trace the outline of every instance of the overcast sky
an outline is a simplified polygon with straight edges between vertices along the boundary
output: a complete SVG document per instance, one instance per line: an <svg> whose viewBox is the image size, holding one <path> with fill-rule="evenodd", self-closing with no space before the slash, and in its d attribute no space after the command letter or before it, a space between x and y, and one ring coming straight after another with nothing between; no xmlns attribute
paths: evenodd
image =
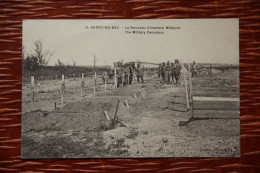
<svg viewBox="0 0 260 173"><path fill-rule="evenodd" d="M75 61L77 65L93 65L93 56L96 55L97 61L96 65L111 65L116 61L123 59L124 62L133 61L140 61L158 63L169 60L172 61L177 58L185 62L194 60L201 63L220 63L239 64L239 23L238 19L193 19L195 20L181 19L157 19L153 20L148 20L23 20L23 45L27 53L32 52L34 47L33 42L40 39L43 43L43 48L54 53L49 62L49 65L54 65L59 58L64 64L71 64ZM149 29L143 30L133 29L128 31L163 31L165 34L125 34L125 26L146 27L167 26L180 27L180 29L161 30ZM91 26L101 26L120 26L119 30L113 29L90 29ZM87 25L89 29L85 29Z"/></svg>

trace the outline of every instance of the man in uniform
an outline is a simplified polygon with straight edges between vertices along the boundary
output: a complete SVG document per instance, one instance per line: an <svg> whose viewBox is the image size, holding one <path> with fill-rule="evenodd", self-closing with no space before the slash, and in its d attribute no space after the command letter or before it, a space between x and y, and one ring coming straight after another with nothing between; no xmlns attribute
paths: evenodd
<svg viewBox="0 0 260 173"><path fill-rule="evenodd" d="M108 76L110 79L113 79L113 77L115 74L114 75L114 71L111 67L111 69L109 69Z"/></svg>
<svg viewBox="0 0 260 173"><path fill-rule="evenodd" d="M191 66L191 69L192 77L197 77L197 66L195 61L194 60Z"/></svg>
<svg viewBox="0 0 260 173"><path fill-rule="evenodd" d="M139 78L141 78L143 84L144 82L143 78L144 72L144 68L141 68L139 63L137 66L136 72L137 70L137 81L139 84Z"/></svg>
<svg viewBox="0 0 260 173"><path fill-rule="evenodd" d="M133 72L132 83L134 83L136 79L136 71L137 69L135 65L135 62L132 62Z"/></svg>
<svg viewBox="0 0 260 173"><path fill-rule="evenodd" d="M125 78L124 80L126 85L129 83L129 79L128 81L129 77L130 69L129 68L129 64L127 64L129 63L125 64L124 68Z"/></svg>
<svg viewBox="0 0 260 173"><path fill-rule="evenodd" d="M164 82L165 80L165 65L166 67L165 62L163 62L161 69L161 73L163 80Z"/></svg>
<svg viewBox="0 0 260 173"><path fill-rule="evenodd" d="M173 63L171 63L171 74L172 82L174 85L175 78L174 80L175 72L175 64Z"/></svg>
<svg viewBox="0 0 260 173"><path fill-rule="evenodd" d="M176 59L175 62L175 80L177 85L179 82L180 74L181 70L181 66L178 59Z"/></svg>
<svg viewBox="0 0 260 173"><path fill-rule="evenodd" d="M167 63L165 69L165 74L167 83L171 82L170 81L171 74L171 70L170 61L167 61Z"/></svg>
<svg viewBox="0 0 260 173"><path fill-rule="evenodd" d="M117 76L117 87L119 87L122 82L122 69L121 64L119 61L117 64L118 69L116 70Z"/></svg>
<svg viewBox="0 0 260 173"><path fill-rule="evenodd" d="M161 78L161 64L159 64L158 71L158 78Z"/></svg>
<svg viewBox="0 0 260 173"><path fill-rule="evenodd" d="M104 85L105 83L105 81L107 77L107 71L104 71L102 74L102 79Z"/></svg>
<svg viewBox="0 0 260 173"><path fill-rule="evenodd" d="M128 65L129 71L129 84L132 84L133 76L134 70L133 66L134 68L133 62L130 62L129 67Z"/></svg>

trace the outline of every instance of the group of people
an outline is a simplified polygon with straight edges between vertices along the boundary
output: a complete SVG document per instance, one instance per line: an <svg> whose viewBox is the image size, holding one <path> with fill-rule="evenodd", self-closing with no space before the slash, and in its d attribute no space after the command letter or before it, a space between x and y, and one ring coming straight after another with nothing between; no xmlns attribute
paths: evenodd
<svg viewBox="0 0 260 173"><path fill-rule="evenodd" d="M179 80L181 72L181 68L182 68L180 63L178 59L177 59L173 62L171 64L169 60L167 63L163 62L162 64L159 64L158 73L158 77L161 78L162 76L163 81L169 83L171 79L173 83L178 84L179 82Z"/></svg>
<svg viewBox="0 0 260 173"><path fill-rule="evenodd" d="M137 68L135 62L131 62L123 64L124 63L119 62L115 62L114 64L114 68L109 69L109 71L103 73L103 77L102 78L104 84L106 78L115 79L116 77L116 86L118 87L132 84L135 76L136 75L138 84L140 82L144 83L144 70L148 71L147 68L141 67L140 63L137 64ZM174 62L167 61L167 63L163 62L164 63L159 64L158 70L158 77L162 79L164 82L169 83L172 81L173 84L179 84L180 80L182 65L178 59L175 59ZM193 61L193 63L189 65L188 71L189 69L193 77L197 77L197 65L195 61Z"/></svg>
<svg viewBox="0 0 260 173"><path fill-rule="evenodd" d="M108 75L104 73L103 74L103 84L105 81L106 76L108 76L110 78L116 77L117 88L118 87L127 85L131 85L133 82L135 74L137 77L137 82L141 82L144 83L144 68L142 68L140 64L137 64L137 68L135 65L135 62L131 62L123 64L124 63L119 62L115 62L114 64L114 68L110 69L108 73Z"/></svg>
<svg viewBox="0 0 260 173"><path fill-rule="evenodd" d="M170 61L166 62L168 63L163 62L162 64L159 64L158 73L158 77L161 78L162 76L163 81L169 83L170 83L171 79L173 84L179 84L179 81L181 73L182 66L177 58L174 62L170 63ZM197 77L198 69L198 67L195 61L194 60L192 64L188 64L188 69L191 73L193 78L194 77Z"/></svg>

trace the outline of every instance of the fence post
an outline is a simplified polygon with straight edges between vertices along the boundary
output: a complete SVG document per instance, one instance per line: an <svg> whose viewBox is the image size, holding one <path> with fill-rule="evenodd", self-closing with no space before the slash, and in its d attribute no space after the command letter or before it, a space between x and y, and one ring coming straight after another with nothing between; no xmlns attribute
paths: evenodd
<svg viewBox="0 0 260 173"><path fill-rule="evenodd" d="M128 109L129 109L129 105L127 99L125 99L125 104Z"/></svg>
<svg viewBox="0 0 260 173"><path fill-rule="evenodd" d="M136 83L135 82L135 73L133 71L132 80L132 84Z"/></svg>
<svg viewBox="0 0 260 173"><path fill-rule="evenodd" d="M212 75L212 63L210 66L210 78Z"/></svg>
<svg viewBox="0 0 260 173"><path fill-rule="evenodd" d="M35 85L34 76L31 76L31 93L32 97L31 98L32 107L34 110L34 87Z"/></svg>
<svg viewBox="0 0 260 173"><path fill-rule="evenodd" d="M137 99L137 97L135 93L134 92L134 97L136 101Z"/></svg>
<svg viewBox="0 0 260 173"><path fill-rule="evenodd" d="M113 124L115 125L117 121L118 117L117 119L118 106L119 107L120 100L118 100L115 112L113 120Z"/></svg>
<svg viewBox="0 0 260 173"><path fill-rule="evenodd" d="M124 85L124 78L125 76L123 71L122 76L122 88Z"/></svg>
<svg viewBox="0 0 260 173"><path fill-rule="evenodd" d="M105 86L105 91L106 93L107 83L107 75L105 75L105 83L104 88Z"/></svg>
<svg viewBox="0 0 260 173"><path fill-rule="evenodd" d="M191 73L189 73L189 85L190 95L190 99L191 105L189 106L193 107L193 103L192 96L193 98L192 93L192 84ZM189 71L190 69L190 63L189 65Z"/></svg>
<svg viewBox="0 0 260 173"><path fill-rule="evenodd" d="M96 84L97 76L95 71L94 84L94 94L96 94Z"/></svg>
<svg viewBox="0 0 260 173"><path fill-rule="evenodd" d="M127 83L129 86L129 81L130 79L129 74L128 72L127 77L128 81L127 79L128 83Z"/></svg>
<svg viewBox="0 0 260 173"><path fill-rule="evenodd" d="M62 79L61 92L61 108L63 108L64 100L65 84L64 76L62 73Z"/></svg>
<svg viewBox="0 0 260 173"><path fill-rule="evenodd" d="M84 73L82 73L82 77L81 86L81 100L83 96L83 93L84 81L83 82L84 78Z"/></svg>
<svg viewBox="0 0 260 173"><path fill-rule="evenodd" d="M185 71L183 71L183 73L185 85L186 99L187 107L188 111L190 108L188 94L187 83L186 78ZM184 66L182 61L182 66L183 70L184 70Z"/></svg>
<svg viewBox="0 0 260 173"><path fill-rule="evenodd" d="M84 73L82 73L82 81L84 78Z"/></svg>
<svg viewBox="0 0 260 173"><path fill-rule="evenodd" d="M107 111L104 111L105 117L106 117L109 122L110 120L109 115Z"/></svg>
<svg viewBox="0 0 260 173"><path fill-rule="evenodd" d="M114 81L115 79L114 84L114 89L116 89L117 85L117 80L116 67L114 70L114 79L115 77Z"/></svg>

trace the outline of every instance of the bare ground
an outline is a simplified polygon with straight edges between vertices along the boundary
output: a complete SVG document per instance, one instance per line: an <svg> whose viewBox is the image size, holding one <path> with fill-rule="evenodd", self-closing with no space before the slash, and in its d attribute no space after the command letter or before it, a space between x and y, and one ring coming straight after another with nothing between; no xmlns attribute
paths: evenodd
<svg viewBox="0 0 260 173"><path fill-rule="evenodd" d="M36 103L33 112L30 100L30 90L25 88L23 90L22 143L22 156L24 159L31 158L72 158L129 157L236 157L240 156L240 119L208 119L191 121L186 126L179 126L179 121L188 120L191 115L191 111L187 111L185 99L185 91L183 85L178 86L171 84L163 84L155 77L146 80L144 84L135 84L114 90L110 90L112 86L108 86L109 92L103 93L103 85L99 85L98 92L94 97L91 79L86 79L87 83L83 99L80 98L80 89L79 81L67 80L66 87L66 104L62 110L54 110L54 101L59 107L60 93L60 85L59 81L52 81L40 86L36 90ZM238 84L230 75L225 78L225 74L218 72L219 80L214 80L213 85L219 85L220 88L222 83L228 83L231 87ZM108 112L111 120L114 116L117 100L120 100L118 112L118 123L113 127L104 115L104 111ZM202 87L199 81L197 85L195 79L195 86ZM126 99L129 105L129 110L125 104ZM136 93L137 99L133 98ZM205 79L199 79L198 80L205 81ZM139 89L142 89L142 95Z"/></svg>

